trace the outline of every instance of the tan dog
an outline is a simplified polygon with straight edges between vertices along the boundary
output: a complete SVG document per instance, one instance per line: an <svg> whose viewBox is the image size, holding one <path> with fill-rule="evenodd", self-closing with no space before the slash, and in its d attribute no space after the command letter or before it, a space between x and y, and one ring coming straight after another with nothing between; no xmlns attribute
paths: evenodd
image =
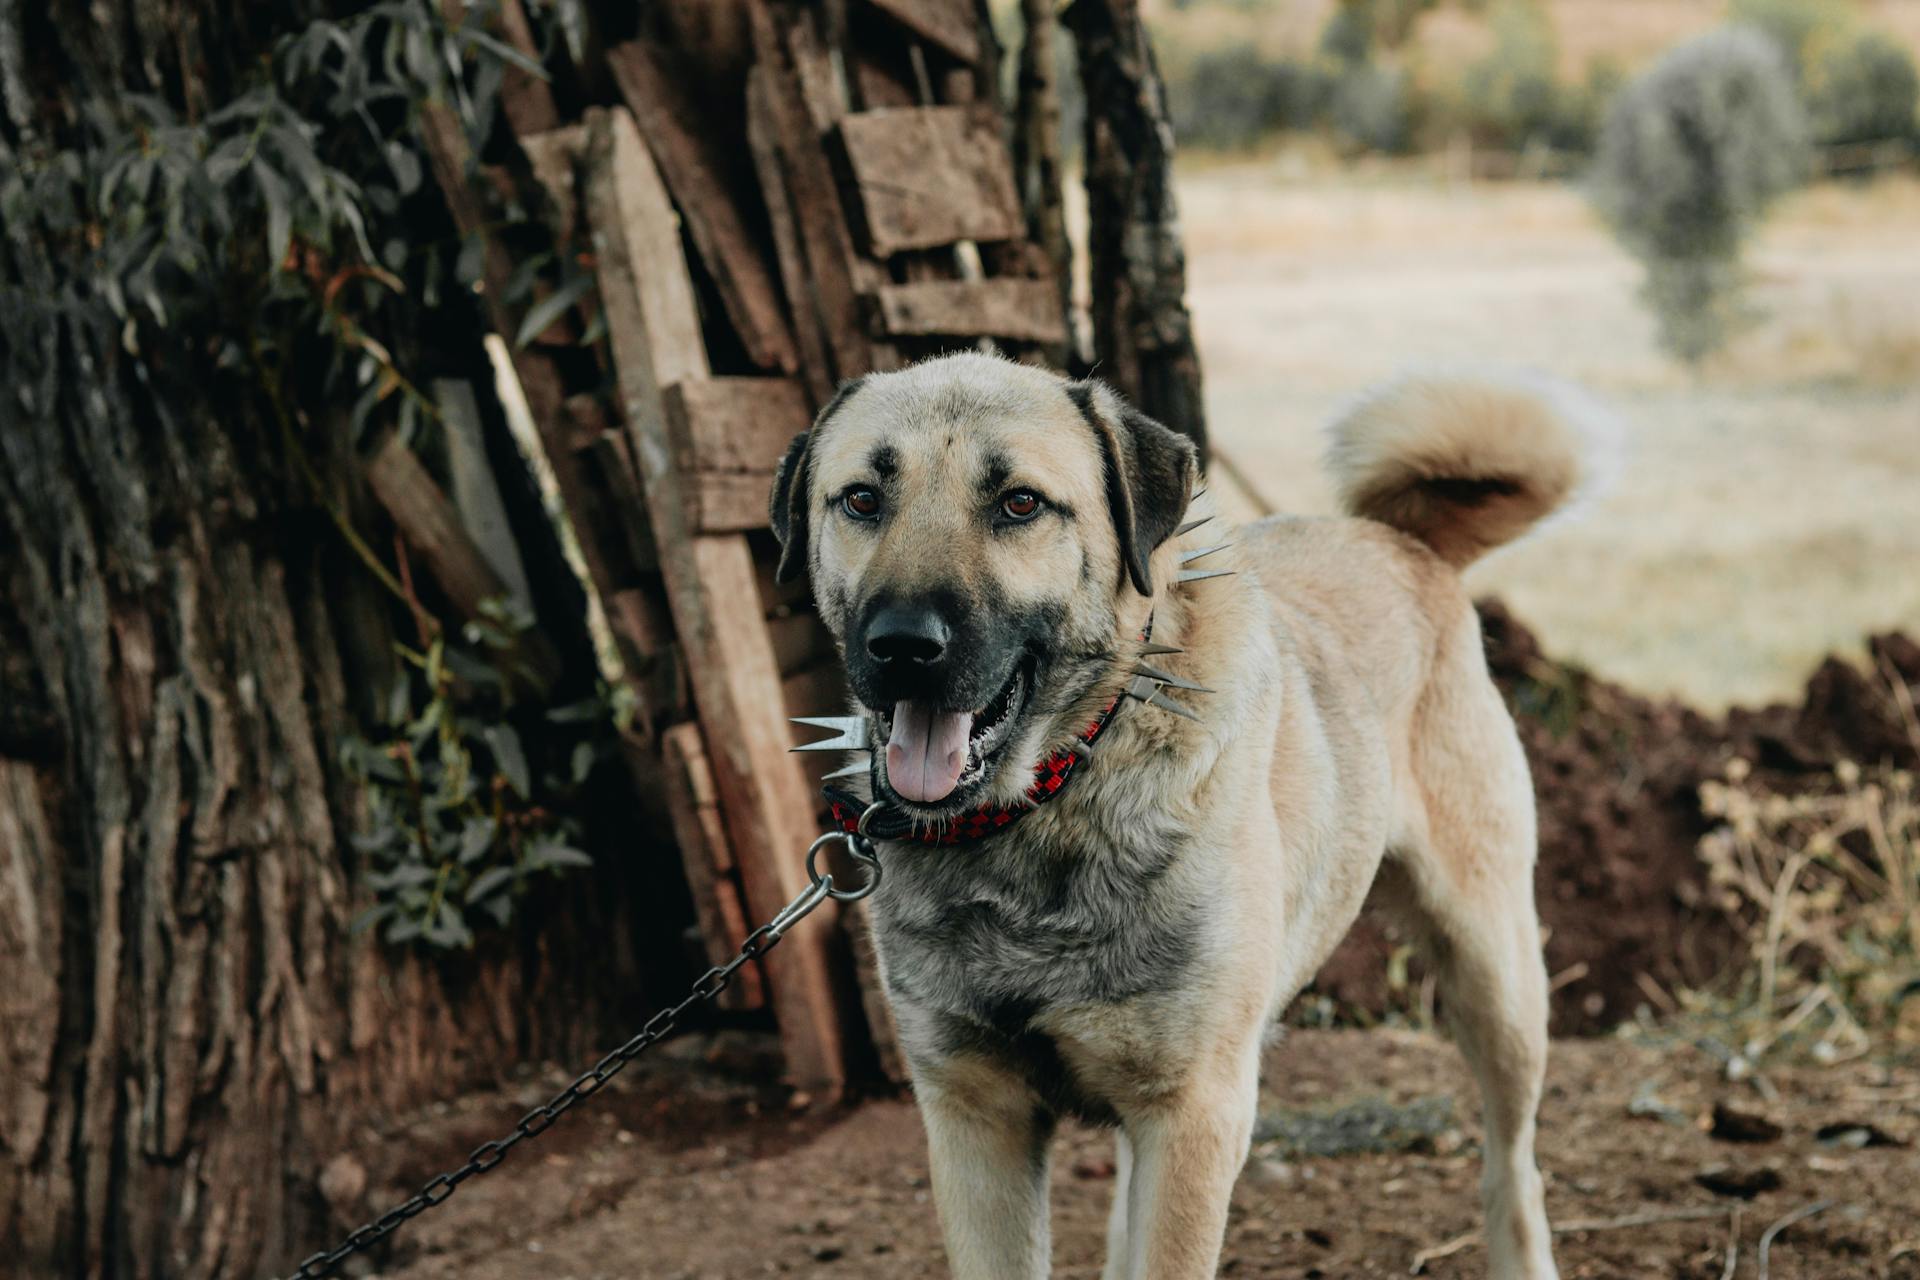
<svg viewBox="0 0 1920 1280"><path fill-rule="evenodd" d="M988 356L963 354L851 383L787 453L772 497L785 574L805 563L877 745L867 786L906 835L881 842L884 882L871 904L882 967L929 1136L934 1186L954 1275L963 1280L1028 1280L1048 1274L1047 1150L1061 1114L1118 1127L1118 1176L1109 1232L1108 1280L1195 1280L1215 1274L1232 1186L1249 1150L1261 1047L1270 1025L1343 936L1371 891L1423 944L1485 1103L1487 1238L1496 1278L1555 1274L1532 1138L1546 1052L1546 988L1531 890L1536 828L1526 761L1483 661L1481 634L1458 570L1558 507L1583 481L1585 457L1580 402L1554 387L1441 379L1410 380L1375 394L1335 427L1332 465L1351 519L1270 519L1238 531L1232 549L1191 556L1224 535L1182 531L1196 477L1191 446L1106 390ZM1116 698L1087 759L1046 803L1032 803L1037 767L1087 733ZM947 848L918 839L997 811L1014 817L986 839Z"/></svg>

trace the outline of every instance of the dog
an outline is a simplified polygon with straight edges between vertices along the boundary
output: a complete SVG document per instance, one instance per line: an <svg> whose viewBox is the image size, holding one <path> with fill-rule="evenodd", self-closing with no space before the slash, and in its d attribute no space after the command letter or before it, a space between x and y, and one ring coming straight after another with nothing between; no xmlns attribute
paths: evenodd
<svg viewBox="0 0 1920 1280"><path fill-rule="evenodd" d="M1261 1050L1276 1019L1344 935L1370 896L1418 940L1484 1101L1486 1238L1493 1277L1534 1280L1556 1275L1533 1140L1547 1050L1547 987L1531 887L1537 833L1528 766L1492 680L1461 569L1563 506L1591 478L1598 419L1570 387L1435 375L1402 379L1361 399L1333 426L1329 460L1346 516L1268 519L1240 528L1225 551L1189 512L1198 477L1194 447L1107 388L984 353L942 357L848 383L783 456L770 499L783 579L806 571L876 749L853 803L893 820L876 849L885 876L870 905L879 966L928 1136L933 1188L953 1275L962 1280L1027 1280L1049 1274L1048 1147L1061 1116L1115 1127L1118 1147L1105 1280L1196 1280L1216 1274L1231 1189L1250 1149Z"/></svg>

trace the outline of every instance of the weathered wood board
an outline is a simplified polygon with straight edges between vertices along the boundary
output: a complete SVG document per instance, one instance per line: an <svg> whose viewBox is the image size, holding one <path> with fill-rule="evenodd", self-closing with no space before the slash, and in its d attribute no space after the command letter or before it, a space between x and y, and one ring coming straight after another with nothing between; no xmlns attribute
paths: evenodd
<svg viewBox="0 0 1920 1280"><path fill-rule="evenodd" d="M1024 222L1014 184L1010 157L993 110L974 107L925 107L849 113L839 121L838 135L854 190L854 202L866 246L880 259L900 251L949 245L960 240L1003 241L1024 235Z"/></svg>

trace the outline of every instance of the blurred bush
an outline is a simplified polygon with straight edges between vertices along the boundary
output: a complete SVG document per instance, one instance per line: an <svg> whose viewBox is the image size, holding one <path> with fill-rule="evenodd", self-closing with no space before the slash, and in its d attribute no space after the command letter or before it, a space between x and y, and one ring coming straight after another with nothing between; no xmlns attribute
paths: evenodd
<svg viewBox="0 0 1920 1280"><path fill-rule="evenodd" d="M1707 33L1675 48L1616 96L1604 122L1590 179L1591 197L1622 242L1647 268L1645 296L1655 313L1663 346L1684 359L1695 362L1724 344L1739 318L1741 246L1769 204L1801 181L1808 168L1808 121L1779 45L1754 27L1733 26Z"/></svg>
<svg viewBox="0 0 1920 1280"><path fill-rule="evenodd" d="M1336 140L1345 150L1382 152L1396 154L1409 150L1413 141L1416 104L1411 89L1411 78L1402 68L1370 60L1349 68L1334 79L1326 101L1325 121Z"/></svg>
<svg viewBox="0 0 1920 1280"><path fill-rule="evenodd" d="M1915 139L1916 135L1916 103L1920 98L1920 75L1909 52L1886 34L1868 29L1856 29L1829 39L1815 39L1807 48L1801 68L1802 91L1816 142L1829 145Z"/></svg>
<svg viewBox="0 0 1920 1280"><path fill-rule="evenodd" d="M1734 0L1732 11L1735 20L1759 29L1777 44L1791 69L1809 116L1813 141L1823 145L1909 140L1920 135L1915 113L1920 97L1920 77L1910 52L1890 36L1860 25L1855 7L1832 0Z"/></svg>
<svg viewBox="0 0 1920 1280"><path fill-rule="evenodd" d="M1311 128L1321 115L1337 77L1316 63L1290 59L1270 60L1251 47L1242 45L1197 53L1180 68L1177 82L1169 70L1169 98L1177 136L1187 144L1220 148L1242 148L1281 130Z"/></svg>
<svg viewBox="0 0 1920 1280"><path fill-rule="evenodd" d="M1554 132L1560 115L1562 92L1556 76L1557 47L1550 21L1541 6L1528 0L1501 0L1490 14L1495 43L1493 51L1466 69L1463 90L1463 123L1477 143L1521 149L1536 139L1545 139Z"/></svg>

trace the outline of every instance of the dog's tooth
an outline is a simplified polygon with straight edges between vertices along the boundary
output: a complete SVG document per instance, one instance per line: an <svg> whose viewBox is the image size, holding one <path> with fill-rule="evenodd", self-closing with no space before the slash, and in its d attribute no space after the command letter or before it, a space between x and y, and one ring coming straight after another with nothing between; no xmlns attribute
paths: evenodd
<svg viewBox="0 0 1920 1280"><path fill-rule="evenodd" d="M1184 565L1227 548L1233 544L1219 544L1183 553L1178 557L1178 563Z"/></svg>
<svg viewBox="0 0 1920 1280"><path fill-rule="evenodd" d="M870 721L863 716L790 718L793 723L835 731L837 737L791 747L791 751L869 751L872 745Z"/></svg>
<svg viewBox="0 0 1920 1280"><path fill-rule="evenodd" d="M1133 669L1136 674L1146 676L1162 684L1195 692L1210 693L1215 691L1154 667L1144 662L1138 662Z"/></svg>
<svg viewBox="0 0 1920 1280"><path fill-rule="evenodd" d="M1179 571L1176 577L1176 583L1184 583L1232 575L1237 571L1215 569L1211 570L1199 569Z"/></svg>
<svg viewBox="0 0 1920 1280"><path fill-rule="evenodd" d="M822 781L828 781L844 778L864 776L870 772L872 763L870 752L863 752L866 758L826 774L822 775Z"/></svg>
<svg viewBox="0 0 1920 1280"><path fill-rule="evenodd" d="M1215 516L1207 515L1199 518L1187 521L1176 528L1172 536L1178 537L1187 533L1210 522Z"/></svg>

